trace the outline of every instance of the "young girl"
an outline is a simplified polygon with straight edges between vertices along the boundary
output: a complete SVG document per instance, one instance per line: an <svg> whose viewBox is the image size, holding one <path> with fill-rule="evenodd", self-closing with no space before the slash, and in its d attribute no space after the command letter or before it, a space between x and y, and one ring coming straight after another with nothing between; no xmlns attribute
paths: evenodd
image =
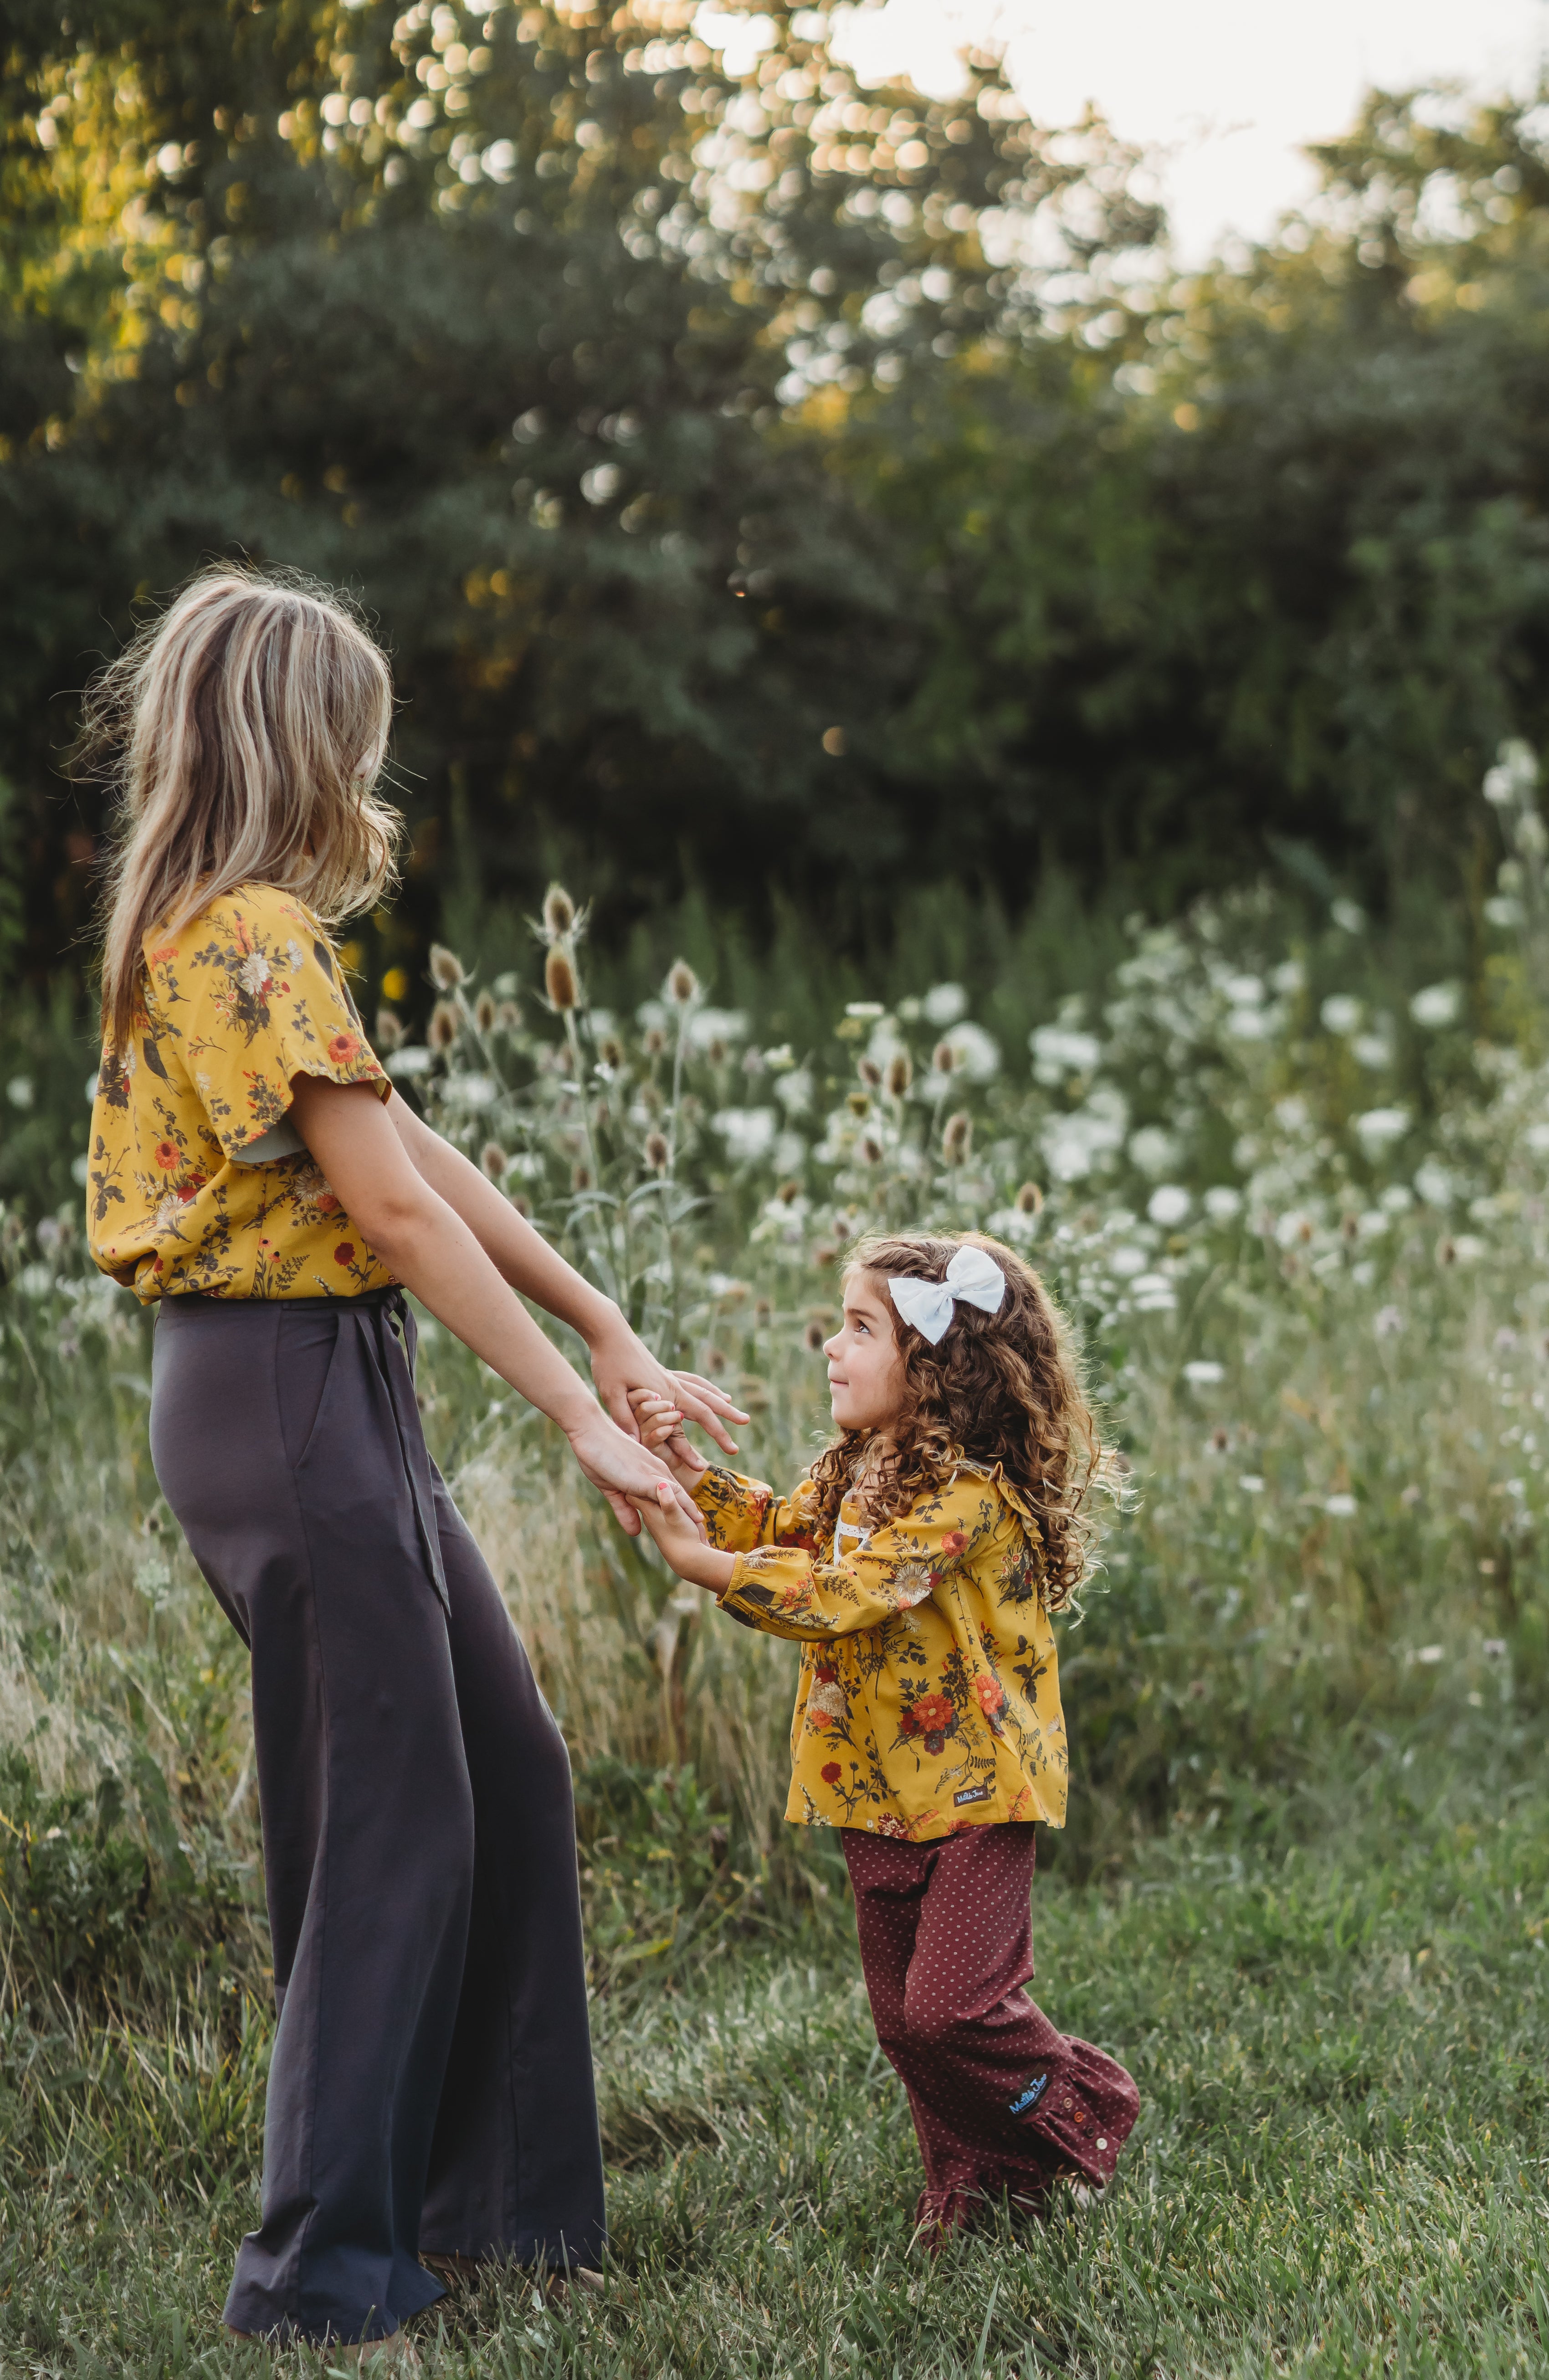
<svg viewBox="0 0 1549 2380"><path fill-rule="evenodd" d="M683 1495L635 1431L628 1396L647 1388L725 1438L719 1392L656 1364L613 1305L571 1270L484 1176L398 1099L364 1036L327 926L376 902L389 875L396 819L373 795L392 720L387 664L353 617L322 590L225 569L196 579L98 685L89 712L118 778L125 817L106 896L103 1059L89 1154L88 1231L95 1262L157 1312L150 1422L156 1476L213 1592L251 1651L254 1741L279 2019L268 2079L262 2223L239 2249L226 2319L237 2332L325 2341L350 2357L444 2293L421 2254L452 2269L487 2258L589 2274L605 2240L568 1759L494 1581L427 1451L413 1386L414 1325L400 1282L515 1388L560 1424L583 1471L637 1531L629 1499ZM518 1289L583 1334L597 1393L580 1379L524 1310Z"/></svg>
<svg viewBox="0 0 1549 2380"><path fill-rule="evenodd" d="M641 1503L643 1520L673 1568L746 1623L802 1643L787 1819L839 1827L855 1898L862 1964L880 2043L907 2087L927 2178L916 2217L937 2239L1004 2192L1041 2212L1060 2182L1084 2197L1106 2185L1140 2104L1128 2073L1092 2044L1059 2034L1021 1989L1032 1973L1030 1912L1036 1823L1063 1824L1068 1764L1049 1613L1067 1606L1083 1571L1080 1500L1094 1452L1088 1416L1055 1314L1036 1275L1007 1247L974 1235L877 1237L861 1242L845 1276L843 1326L824 1348L837 1439L788 1499L717 1468L692 1482L709 1545L677 1513ZM669 1444L676 1410L649 1390L634 1399L647 1443Z"/></svg>

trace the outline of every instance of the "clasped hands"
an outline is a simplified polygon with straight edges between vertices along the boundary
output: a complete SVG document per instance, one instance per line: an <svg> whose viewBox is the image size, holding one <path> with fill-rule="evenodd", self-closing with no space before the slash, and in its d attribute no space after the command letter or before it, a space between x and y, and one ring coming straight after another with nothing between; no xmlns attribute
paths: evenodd
<svg viewBox="0 0 1549 2380"><path fill-rule="evenodd" d="M571 1448L585 1475L603 1492L625 1532L637 1536L647 1513L669 1510L676 1515L681 1535L704 1547L704 1529L688 1489L707 1463L685 1435L685 1422L697 1423L729 1455L738 1451L724 1423L745 1424L749 1418L718 1387L697 1374L666 1371L614 1309L607 1329L590 1341L591 1366L597 1400L587 1399L577 1423L567 1427ZM641 1414L649 1415L649 1438L641 1423Z"/></svg>
<svg viewBox="0 0 1549 2380"><path fill-rule="evenodd" d="M671 1569L682 1579L715 1594L723 1593L730 1581L735 1558L708 1545L702 1521L690 1505L691 1519L681 1509L686 1490L705 1465L682 1435L682 1413L670 1400L653 1390L639 1389L629 1391L628 1403L643 1446L665 1462L679 1488L676 1498L664 1489L655 1500L637 1496L630 1498L637 1512ZM718 1441L730 1451L737 1451L718 1430Z"/></svg>

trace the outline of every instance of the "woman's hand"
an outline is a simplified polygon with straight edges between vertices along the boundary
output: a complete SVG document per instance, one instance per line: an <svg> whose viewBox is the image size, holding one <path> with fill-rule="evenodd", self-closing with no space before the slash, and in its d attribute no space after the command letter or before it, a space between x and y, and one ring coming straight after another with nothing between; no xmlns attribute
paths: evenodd
<svg viewBox="0 0 1549 2380"><path fill-rule="evenodd" d="M592 1376L598 1397L622 1430L635 1436L638 1425L629 1402L631 1390L649 1390L676 1408L681 1419L669 1439L663 1441L662 1451L680 1476L692 1478L709 1466L681 1430L684 1418L702 1427L726 1453L737 1454L738 1448L725 1427L721 1416L743 1426L750 1418L711 1382L693 1373L671 1373L657 1361L615 1307L601 1330L589 1341Z"/></svg>
<svg viewBox="0 0 1549 2380"><path fill-rule="evenodd" d="M659 1503L653 1500L636 1499L639 1515L671 1569L683 1580L720 1596L729 1586L736 1557L710 1547L701 1535L689 1528L676 1504Z"/></svg>
<svg viewBox="0 0 1549 2380"><path fill-rule="evenodd" d="M703 1524L685 1488L662 1477L662 1459L618 1428L594 1403L590 1414L566 1434L585 1477L605 1496L622 1527L630 1535L640 1534L640 1515L647 1511L671 1512L679 1530L697 1543L704 1542Z"/></svg>

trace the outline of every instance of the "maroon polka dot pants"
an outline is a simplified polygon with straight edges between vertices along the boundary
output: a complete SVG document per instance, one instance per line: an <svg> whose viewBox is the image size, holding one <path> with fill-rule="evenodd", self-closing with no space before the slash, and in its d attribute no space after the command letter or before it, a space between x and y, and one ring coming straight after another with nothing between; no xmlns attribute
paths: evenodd
<svg viewBox="0 0 1549 2380"><path fill-rule="evenodd" d="M879 2042L907 2089L927 2179L916 2216L936 2234L969 2223L985 2201L1006 2193L1040 2211L1061 2177L1101 2188L1107 2183L1140 2107L1136 2085L1121 2065L1087 2042L1060 2034L1021 1987L1033 1975L1030 1898L1035 1858L1035 1827L1016 1822L969 1828L943 1840L914 1843L849 1828L840 1830L855 1899L862 1965Z"/></svg>

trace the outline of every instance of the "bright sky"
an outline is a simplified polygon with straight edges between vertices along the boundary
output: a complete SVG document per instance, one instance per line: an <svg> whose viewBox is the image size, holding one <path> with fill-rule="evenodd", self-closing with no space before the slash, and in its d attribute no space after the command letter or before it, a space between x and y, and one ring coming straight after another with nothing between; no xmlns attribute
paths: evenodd
<svg viewBox="0 0 1549 2380"><path fill-rule="evenodd" d="M854 12L837 44L870 79L905 70L920 88L945 96L957 85L958 47L989 33L1006 41L1011 76L1036 122L1056 124L1075 119L1091 99L1124 139L1167 149L1161 177L1180 257L1201 262L1229 231L1258 237L1314 186L1299 144L1336 135L1350 124L1363 89L1452 77L1480 88L1531 87L1549 42L1549 0L1301 0L1272 6L1255 0L886 0L884 7Z"/></svg>

